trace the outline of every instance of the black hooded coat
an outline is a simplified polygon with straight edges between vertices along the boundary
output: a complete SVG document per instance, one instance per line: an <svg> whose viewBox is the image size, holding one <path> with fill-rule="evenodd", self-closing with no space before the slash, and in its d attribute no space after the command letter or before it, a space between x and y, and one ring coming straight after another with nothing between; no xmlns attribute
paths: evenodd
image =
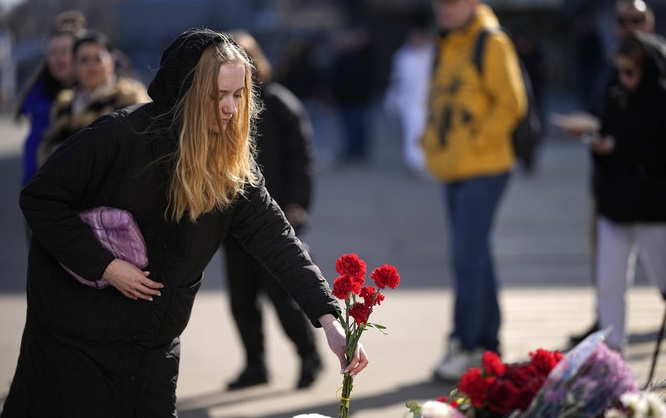
<svg viewBox="0 0 666 418"><path fill-rule="evenodd" d="M601 215L616 223L666 223L666 119L663 114L666 109L666 41L658 35L642 33L628 35L641 45L644 57L641 80L636 90L630 93L623 89L615 75L607 90L604 110L601 120L601 136L610 135L615 138L615 149L608 155L600 155L592 153L594 165L593 178L593 187L596 204Z"/></svg>
<svg viewBox="0 0 666 418"><path fill-rule="evenodd" d="M179 359L179 336L187 325L204 270L227 233L233 235L275 275L292 295L316 327L319 316L338 311L338 303L332 298L328 285L297 239L278 206L263 186L250 189L223 212L218 210L202 215L195 223L185 219L178 223L165 220L168 186L174 166L173 156L178 146L177 131L170 128L174 116L168 112L186 92L192 81L192 72L205 48L222 40L220 33L205 30L191 30L180 35L164 52L159 70L148 90L154 102L121 110L104 117L68 139L36 174L20 194L20 205L33 233L27 276L27 315L16 372L1 416L5 418L176 417L176 387ZM150 277L165 284L153 302L129 299L112 287L97 289L81 285L60 267L59 261L83 277L100 278L114 256L102 247L78 217L78 212L97 206L109 206L129 210L135 218L145 239L148 253Z"/></svg>

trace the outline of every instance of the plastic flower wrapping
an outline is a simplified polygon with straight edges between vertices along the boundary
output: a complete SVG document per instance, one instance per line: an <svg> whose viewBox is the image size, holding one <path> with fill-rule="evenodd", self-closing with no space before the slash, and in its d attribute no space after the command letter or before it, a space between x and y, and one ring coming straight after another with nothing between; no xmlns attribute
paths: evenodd
<svg viewBox="0 0 666 418"><path fill-rule="evenodd" d="M462 376L453 392L434 401L425 402L422 406L415 402L406 403L415 418L510 418L626 418L635 417L649 418L666 417L666 403L654 393L639 391L631 369L619 354L609 349L602 341L607 331L603 330L591 335L563 356L560 352L539 349L529 354L530 360L522 363L504 364L495 353L485 352L480 368L471 368Z"/></svg>
<svg viewBox="0 0 666 418"><path fill-rule="evenodd" d="M400 283L400 277L395 267L388 265L383 265L375 269L370 276L375 282L376 287L365 285L366 263L355 254L344 254L336 262L336 272L340 275L334 280L333 295L345 302L345 310L338 318L345 332L346 338L346 354L347 362L351 361L356 350L362 333L369 328L374 328L381 331L386 328L381 325L369 322L369 318L375 307L381 304L385 297L382 291L386 288L394 289ZM343 384L341 388L339 418L347 418L349 414L350 399L353 386L353 378L346 372L343 378Z"/></svg>

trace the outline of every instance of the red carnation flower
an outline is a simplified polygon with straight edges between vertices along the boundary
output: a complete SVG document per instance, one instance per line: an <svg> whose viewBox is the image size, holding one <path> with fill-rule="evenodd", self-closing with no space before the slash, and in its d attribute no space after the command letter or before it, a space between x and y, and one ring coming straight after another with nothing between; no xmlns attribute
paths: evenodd
<svg viewBox="0 0 666 418"><path fill-rule="evenodd" d="M332 293L335 297L339 299L346 300L349 298L350 292L356 294L360 291L360 284L351 277L346 275L342 275L335 279Z"/></svg>
<svg viewBox="0 0 666 418"><path fill-rule="evenodd" d="M521 398L521 390L517 387L515 383L509 380L500 379L493 384L488 390L488 407L490 410L503 416L507 415L515 410Z"/></svg>
<svg viewBox="0 0 666 418"><path fill-rule="evenodd" d="M371 286L365 286L361 288L359 295L363 298L365 303L369 305L380 305L384 299L384 295L379 292L377 292L375 288Z"/></svg>
<svg viewBox="0 0 666 418"><path fill-rule="evenodd" d="M523 411L527 409L544 382L545 378L533 364L529 363L523 364L507 365L504 375L496 381L488 391L488 400L489 408L493 411L502 414L506 414L516 409Z"/></svg>
<svg viewBox="0 0 666 418"><path fill-rule="evenodd" d="M374 286L364 286L366 271L366 265L364 261L359 259L356 254L351 253L343 255L336 260L335 268L339 276L334 280L332 293L336 298L344 300L345 311L338 316L345 333L346 340L344 356L349 360L356 352L361 334L369 328L376 328L381 331L384 327L378 324L368 324L369 318L373 311L374 306L379 304L384 300L384 296ZM372 272L376 283L380 283L382 288L386 286L395 287L399 282L399 276L393 267L385 266ZM344 373L340 396L340 416L348 417L349 413L349 401L354 381L350 373Z"/></svg>
<svg viewBox="0 0 666 418"><path fill-rule="evenodd" d="M363 284L365 280L366 269L366 265L364 261L359 259L356 254L351 253L343 255L336 260L336 272L342 275L346 275L352 277L361 284Z"/></svg>
<svg viewBox="0 0 666 418"><path fill-rule="evenodd" d="M371 278L373 278L377 286L381 289L385 288L387 286L392 289L398 286L400 281L400 277L395 267L388 265L382 265L374 270L371 274Z"/></svg>
<svg viewBox="0 0 666 418"><path fill-rule="evenodd" d="M362 297L366 303L371 302L375 293L376 293L376 289L374 287L370 286L363 286L360 291L359 293L360 297Z"/></svg>
<svg viewBox="0 0 666 418"><path fill-rule="evenodd" d="M374 305L381 305L381 303L385 298L385 297L381 292L377 292L375 298Z"/></svg>
<svg viewBox="0 0 666 418"><path fill-rule="evenodd" d="M486 351L482 358L482 362L483 368L486 374L490 376L495 376L500 377L505 374L506 366L502 362L498 354L491 351Z"/></svg>
<svg viewBox="0 0 666 418"><path fill-rule="evenodd" d="M458 390L468 396L471 402L474 407L479 407L483 406L486 400L488 387L495 381L495 377L484 377L481 372L480 368L470 368L461 378L458 384Z"/></svg>
<svg viewBox="0 0 666 418"><path fill-rule="evenodd" d="M354 318L355 322L359 325L366 324L369 316L371 312L371 306L365 304L357 303L349 309L349 315Z"/></svg>
<svg viewBox="0 0 666 418"><path fill-rule="evenodd" d="M538 371L543 375L541 376L547 377L552 369L556 366L563 357L563 356L560 352L556 351L553 352L542 349L537 349L536 352L530 352L531 364L533 364Z"/></svg>

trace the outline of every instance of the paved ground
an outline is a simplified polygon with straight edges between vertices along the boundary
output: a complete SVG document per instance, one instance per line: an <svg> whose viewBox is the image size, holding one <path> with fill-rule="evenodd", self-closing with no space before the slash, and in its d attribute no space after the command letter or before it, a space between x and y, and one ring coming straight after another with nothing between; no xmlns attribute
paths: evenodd
<svg viewBox="0 0 666 418"><path fill-rule="evenodd" d="M330 166L320 169L311 228L305 236L314 257L328 278L334 278L334 260L343 253L356 252L373 268L384 263L396 265L403 279L399 288L389 293L371 319L388 327L388 335L370 330L361 338L371 358L371 365L355 382L351 405L353 418L406 417L406 400L427 400L446 393L453 387L429 381L432 367L439 358L450 322L451 299L446 250L446 231L439 188L434 183L410 177L402 168L395 125L377 115L374 127L374 162L371 166L339 169ZM589 213L587 154L580 144L553 134L545 141L538 172L532 177L516 172L499 215L495 241L498 266L503 286L501 295L504 317L502 340L506 360L519 361L536 348L558 349L566 346L567 336L591 324L594 301L589 277L590 265L588 241ZM209 265L203 290L199 295L189 325L182 338L182 359L178 393L181 418L283 418L310 411L337 417L336 391L342 384L335 358L326 351L326 372L310 390L294 391L298 366L294 352L281 331L270 306L266 306L267 318L268 360L271 373L270 385L233 393L223 392L223 383L233 378L242 366L242 353L231 321L221 268L223 261L219 257ZM8 390L16 360L25 311L24 278L27 255L21 218L16 203L20 165L18 154L24 130L0 119L0 232L0 402ZM659 294L640 276L628 296L628 325L631 341L627 358L639 382L643 385L664 307ZM666 359L658 366L657 381L666 376ZM321 350L327 350L323 335L318 334Z"/></svg>

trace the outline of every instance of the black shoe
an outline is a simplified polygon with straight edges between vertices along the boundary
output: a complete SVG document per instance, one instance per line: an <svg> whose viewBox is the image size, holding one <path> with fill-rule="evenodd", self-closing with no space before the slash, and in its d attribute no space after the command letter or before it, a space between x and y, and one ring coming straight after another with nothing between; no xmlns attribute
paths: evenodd
<svg viewBox="0 0 666 418"><path fill-rule="evenodd" d="M316 352L312 354L303 358L302 360L301 371L297 386L298 389L302 389L310 387L314 382L321 372L323 368L323 365L319 356Z"/></svg>
<svg viewBox="0 0 666 418"><path fill-rule="evenodd" d="M572 346L577 344L581 342L590 335L600 329L598 321L594 321L596 322L587 330L580 334L573 335L569 337L569 341Z"/></svg>
<svg viewBox="0 0 666 418"><path fill-rule="evenodd" d="M243 370L237 379L227 384L227 390L231 391L268 383L267 371L266 371L265 367L248 367Z"/></svg>

